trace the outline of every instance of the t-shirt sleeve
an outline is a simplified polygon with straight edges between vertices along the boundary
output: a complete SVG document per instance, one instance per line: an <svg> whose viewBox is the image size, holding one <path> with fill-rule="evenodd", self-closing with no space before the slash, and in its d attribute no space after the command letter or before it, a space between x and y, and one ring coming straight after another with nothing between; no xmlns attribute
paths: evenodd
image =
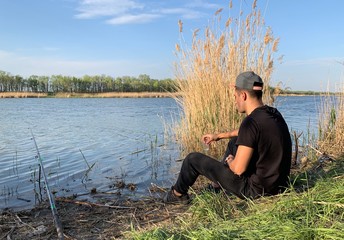
<svg viewBox="0 0 344 240"><path fill-rule="evenodd" d="M246 117L243 121L241 125L240 125L238 137L236 144L238 145L242 145L253 148L256 146L257 146L257 140L259 135L258 126L256 122L250 117Z"/></svg>

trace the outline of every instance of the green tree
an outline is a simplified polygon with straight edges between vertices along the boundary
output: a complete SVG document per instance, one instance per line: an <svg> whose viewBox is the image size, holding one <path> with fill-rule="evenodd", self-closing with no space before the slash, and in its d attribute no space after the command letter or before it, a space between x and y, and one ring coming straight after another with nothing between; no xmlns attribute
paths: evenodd
<svg viewBox="0 0 344 240"><path fill-rule="evenodd" d="M36 75L31 75L28 79L28 84L27 82L28 88L28 90L34 92L38 92L38 87L39 79L38 81L39 77Z"/></svg>
<svg viewBox="0 0 344 240"><path fill-rule="evenodd" d="M36 89L40 92L42 92L47 93L48 91L49 81L49 77L45 76L39 76L37 80L38 80L38 89Z"/></svg>
<svg viewBox="0 0 344 240"><path fill-rule="evenodd" d="M13 91L19 91L17 92L23 91L25 82L23 77L22 77L18 75L17 75L13 77Z"/></svg>
<svg viewBox="0 0 344 240"><path fill-rule="evenodd" d="M11 76L8 72L2 71L0 71L0 91L7 92L9 89L9 85L11 81Z"/></svg>

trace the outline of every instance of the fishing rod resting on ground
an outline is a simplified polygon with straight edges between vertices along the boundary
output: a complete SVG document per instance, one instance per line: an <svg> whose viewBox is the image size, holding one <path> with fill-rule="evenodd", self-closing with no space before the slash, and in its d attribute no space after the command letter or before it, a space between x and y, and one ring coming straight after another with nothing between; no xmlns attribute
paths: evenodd
<svg viewBox="0 0 344 240"><path fill-rule="evenodd" d="M54 220L55 225L57 232L58 238L59 240L63 240L64 238L61 221L60 220L58 215L57 210L55 203L55 201L53 195L52 195L49 187L47 178L45 172L42 159L34 136L32 130L30 129L31 131L32 139L34 142L37 153L37 157L41 170L42 171L45 184L49 202Z"/></svg>

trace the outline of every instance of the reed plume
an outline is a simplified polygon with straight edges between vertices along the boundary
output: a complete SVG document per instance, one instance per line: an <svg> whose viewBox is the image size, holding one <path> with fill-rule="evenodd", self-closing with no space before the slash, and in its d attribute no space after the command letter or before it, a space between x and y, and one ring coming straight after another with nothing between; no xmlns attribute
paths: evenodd
<svg viewBox="0 0 344 240"><path fill-rule="evenodd" d="M267 105L272 101L268 89L273 67L273 57L278 48L279 39L274 38L271 29L266 27L260 13L254 2L250 13L245 16L242 12L238 18L228 17L223 26L221 18L222 8L215 12L213 21L203 30L203 35L199 34L200 30L195 30L192 38L191 47L183 40L178 46L176 54L177 60L175 66L176 86L182 97L178 98L183 114L176 130L176 134L185 152L195 151L201 149L200 139L203 134L227 131L238 127L243 117L237 113L234 101L234 89L229 85L234 85L236 76L241 72L252 70L261 76L265 82L264 89L264 100ZM210 153L217 157L222 153L226 143L220 141L212 148ZM228 7L232 7L231 0Z"/></svg>

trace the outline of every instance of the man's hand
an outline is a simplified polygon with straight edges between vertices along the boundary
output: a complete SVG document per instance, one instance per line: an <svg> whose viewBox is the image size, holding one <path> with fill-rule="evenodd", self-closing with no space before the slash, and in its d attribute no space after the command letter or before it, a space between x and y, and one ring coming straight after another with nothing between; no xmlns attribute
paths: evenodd
<svg viewBox="0 0 344 240"><path fill-rule="evenodd" d="M227 155L229 156L225 159L225 165L229 166L232 161L234 160L234 156L230 154L231 155Z"/></svg>
<svg viewBox="0 0 344 240"><path fill-rule="evenodd" d="M251 158L253 154L254 149L246 146L240 145L239 144L235 157L234 157L230 154L226 160L225 160L228 164L229 167L235 174L240 176L241 175L245 172L249 164Z"/></svg>
<svg viewBox="0 0 344 240"><path fill-rule="evenodd" d="M219 141L221 139L229 139L229 138L238 136L238 129L237 129L227 132L215 134L206 134L202 136L202 142L206 144L209 144L215 141Z"/></svg>
<svg viewBox="0 0 344 240"><path fill-rule="evenodd" d="M219 139L218 140L218 135L216 134L206 134L202 136L202 142L208 145L212 142L214 141L218 141Z"/></svg>

